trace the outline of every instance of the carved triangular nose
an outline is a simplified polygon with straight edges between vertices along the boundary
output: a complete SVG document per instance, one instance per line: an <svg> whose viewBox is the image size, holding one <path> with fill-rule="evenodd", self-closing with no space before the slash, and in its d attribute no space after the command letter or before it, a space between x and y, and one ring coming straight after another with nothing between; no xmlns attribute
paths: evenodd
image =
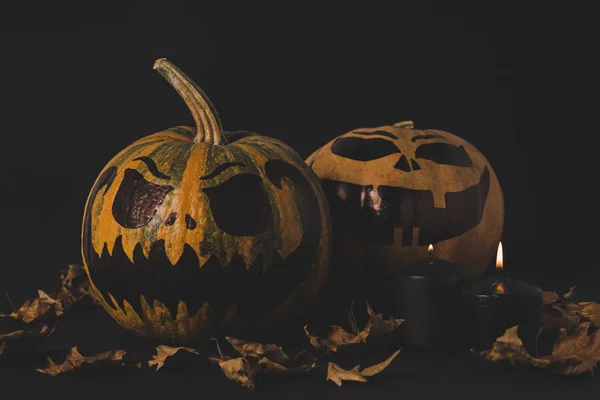
<svg viewBox="0 0 600 400"><path fill-rule="evenodd" d="M409 165L407 157L403 154L398 161L394 166L395 169L398 169L403 171L408 172L419 170L421 169L420 165L413 159L411 157L410 164L411 165Z"/></svg>
<svg viewBox="0 0 600 400"><path fill-rule="evenodd" d="M402 155L399 160L395 165L394 168L397 169L407 172L410 172L411 170L407 159L405 155Z"/></svg>

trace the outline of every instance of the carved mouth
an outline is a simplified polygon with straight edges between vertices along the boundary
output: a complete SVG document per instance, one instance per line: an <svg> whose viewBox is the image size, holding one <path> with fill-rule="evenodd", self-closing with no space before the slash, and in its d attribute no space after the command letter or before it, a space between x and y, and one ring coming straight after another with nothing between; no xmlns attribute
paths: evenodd
<svg viewBox="0 0 600 400"><path fill-rule="evenodd" d="M206 301L210 304L217 322L225 317L230 306L235 302L237 318L248 318L257 310L266 314L272 312L302 284L317 261L321 242L322 220L318 198L309 181L295 166L281 160L269 160L265 165L265 171L270 181L281 191L284 177L293 185L297 195L306 200L304 207L303 234L300 246L283 260L277 251L273 252L269 260L259 256L249 268L238 254L226 265L222 265L216 256L211 257L201 266L194 250L187 244L182 255L175 265L171 264L165 252L164 239L154 242L146 259L139 243L134 249L132 263L123 250L121 235L116 239L111 256L105 243L101 254L97 254L92 244L92 204L103 188L105 194L117 175L117 167L111 166L103 172L91 190L84 216L82 252L94 286L109 300L108 294L112 295L120 306L124 307L123 300L127 301L139 315L143 315L141 296L151 305L155 299L166 305L173 319L177 317L177 309L181 300L185 303L189 315L195 315Z"/></svg>
<svg viewBox="0 0 600 400"><path fill-rule="evenodd" d="M401 229L402 235L401 244L406 247L416 245L422 246L457 237L478 225L482 218L490 184L490 173L486 165L478 183L460 192L449 192L445 194L445 208L435 208L433 194L430 190L416 190L399 187L378 186L377 202L363 206L365 193L373 191L373 185L358 185L326 179L322 179L322 185L330 205L333 226L337 230L365 242L383 245L394 245L394 230Z"/></svg>
<svg viewBox="0 0 600 400"><path fill-rule="evenodd" d="M175 319L179 302L184 302L190 315L194 315L206 301L212 306L217 321L224 317L231 303L236 303L238 317L246 317L251 310L272 311L306 278L308 270L315 259L316 246L301 246L284 260L280 258L279 253L275 251L269 266L263 270L264 260L260 256L249 269L238 254L226 265L222 265L216 257L211 257L201 268L195 251L187 244L184 250L183 255L175 265L171 264L165 252L163 239L154 243L147 259L143 254L141 245L135 246L133 264L123 250L121 235L116 240L111 257L106 244L100 256L93 251L88 264L91 278L98 290L106 296L110 293L122 307L124 299L142 316L141 295L150 305L156 299L163 303Z"/></svg>

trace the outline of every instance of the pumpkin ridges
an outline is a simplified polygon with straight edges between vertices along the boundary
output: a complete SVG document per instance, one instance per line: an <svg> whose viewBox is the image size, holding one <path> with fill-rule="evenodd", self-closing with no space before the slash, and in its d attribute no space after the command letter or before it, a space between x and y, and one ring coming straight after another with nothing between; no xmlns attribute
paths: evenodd
<svg viewBox="0 0 600 400"><path fill-rule="evenodd" d="M314 263L308 270L308 275L272 313L277 317L282 317L287 313L297 312L303 303L308 302L316 297L327 275L327 268L331 254L331 222L326 202L318 201L321 217L321 240L317 250L317 256ZM277 139L265 137L248 137L231 144L230 147L238 147L255 149L264 154L267 158L283 160L297 166L298 170L303 174L309 183L316 198L324 199L325 195L319 183L319 177L312 171L296 153L282 151L285 144Z"/></svg>
<svg viewBox="0 0 600 400"><path fill-rule="evenodd" d="M266 270L271 265L271 261L273 251L282 247L286 247L284 235L282 229L282 224L291 222L284 219L282 214L285 210L288 203L289 199L282 193L270 185L263 185L263 189L266 194L271 206L270 222L272 229L265 230L264 232L253 237L251 240L269 244L261 254L256 253L246 260L247 265L252 265L254 259L260 255L263 257L263 262ZM234 144L227 146L225 151L228 156L230 161L241 161L248 165L265 165L268 159L261 153L256 151L256 149L239 146ZM263 169L264 168L256 168L255 173L259 175L263 181L269 181Z"/></svg>
<svg viewBox="0 0 600 400"><path fill-rule="evenodd" d="M120 325L141 334L185 341L218 331L224 332L244 326L274 323L274 316L281 317L307 300L314 300L314 290L319 287L329 261L324 255L330 244L328 214L316 175L308 169L298 154L282 142L256 136L243 139L257 145L244 147L214 146L222 142L220 121L209 100L189 78L166 60L157 60L155 67L178 91L190 108L197 125L196 135L187 127L175 127L138 140L115 156L95 182L86 205L82 235L82 253L88 276L92 282L95 278L103 293L99 293L102 305ZM270 226L261 231L262 219L245 218L242 211L239 219L249 221L245 227L231 226L226 209L214 210L210 201L230 206L228 199L244 200L243 194L231 195L242 186L257 193L250 204L271 204ZM226 184L226 180L240 176L243 169L238 166L228 169L226 163L242 162L255 177L242 176L240 180ZM275 267L264 278L259 270L262 261ZM225 172L211 179L201 180L218 166ZM115 307L103 299L109 296ZM294 221L299 229L291 230ZM190 319L190 310L197 311ZM308 278L316 281L304 283Z"/></svg>

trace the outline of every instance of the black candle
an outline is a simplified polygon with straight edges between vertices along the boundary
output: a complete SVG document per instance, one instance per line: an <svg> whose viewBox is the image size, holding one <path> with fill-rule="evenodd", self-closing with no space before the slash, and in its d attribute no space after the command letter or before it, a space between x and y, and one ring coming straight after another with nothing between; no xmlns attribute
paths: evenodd
<svg viewBox="0 0 600 400"><path fill-rule="evenodd" d="M542 291L539 287L505 276L503 272L503 262L502 243L499 243L496 264L496 274L480 281L476 282L470 287L464 290L463 295L468 324L465 331L469 339L470 346L479 349L490 349L497 338L503 335L506 329L518 325L518 333L529 353L535 356L535 342L539 329L542 324Z"/></svg>
<svg viewBox="0 0 600 400"><path fill-rule="evenodd" d="M405 319L401 329L404 345L428 346L440 343L447 339L451 339L452 333L456 331L456 325L461 309L461 292L463 287L471 282L471 273L465 268L449 261L435 258L433 254L433 245L428 247L428 257L413 263L400 267L395 271L393 279L394 303L394 314Z"/></svg>

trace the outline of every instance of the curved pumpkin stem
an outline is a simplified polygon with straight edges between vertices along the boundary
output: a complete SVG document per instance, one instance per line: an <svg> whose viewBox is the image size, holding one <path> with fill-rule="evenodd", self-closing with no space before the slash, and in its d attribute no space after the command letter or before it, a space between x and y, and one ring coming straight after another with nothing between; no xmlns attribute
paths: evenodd
<svg viewBox="0 0 600 400"><path fill-rule="evenodd" d="M189 109L194 119L197 130L194 140L195 143L207 143L217 145L223 143L224 139L222 133L222 125L215 108L207 96L197 85L197 84L173 64L165 58L156 59L153 69L157 70L175 89L185 102Z"/></svg>
<svg viewBox="0 0 600 400"><path fill-rule="evenodd" d="M399 122L392 125L395 127L396 127L408 129L413 129L414 127L414 122L412 121L401 121L403 122Z"/></svg>

